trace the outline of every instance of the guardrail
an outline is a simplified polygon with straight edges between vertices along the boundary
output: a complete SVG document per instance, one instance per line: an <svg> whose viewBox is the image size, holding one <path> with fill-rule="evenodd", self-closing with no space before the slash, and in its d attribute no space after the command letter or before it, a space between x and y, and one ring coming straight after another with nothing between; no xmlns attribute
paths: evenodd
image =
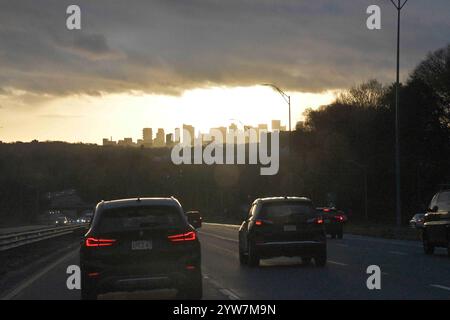
<svg viewBox="0 0 450 320"><path fill-rule="evenodd" d="M60 227L42 228L40 229L22 232L18 232L0 235L0 251L3 251L44 240L65 235L71 233L75 230L86 228L89 224L79 224L76 225Z"/></svg>

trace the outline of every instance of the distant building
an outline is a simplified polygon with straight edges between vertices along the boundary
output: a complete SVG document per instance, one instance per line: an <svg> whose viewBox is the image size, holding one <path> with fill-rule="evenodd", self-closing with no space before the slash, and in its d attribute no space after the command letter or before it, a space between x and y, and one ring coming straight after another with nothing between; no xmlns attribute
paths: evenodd
<svg viewBox="0 0 450 320"><path fill-rule="evenodd" d="M164 147L165 145L165 136L164 129L160 128L159 128L156 134L156 138L153 141L155 147Z"/></svg>
<svg viewBox="0 0 450 320"><path fill-rule="evenodd" d="M195 129L193 126L189 125L183 124L183 141L181 142L189 144L191 146L195 145L194 144L195 134ZM187 137L185 137L185 131L186 131L189 133L190 137L190 141L187 141Z"/></svg>
<svg viewBox="0 0 450 320"><path fill-rule="evenodd" d="M175 134L174 143L180 143L181 137L180 132L180 128L176 128L175 130Z"/></svg>
<svg viewBox="0 0 450 320"><path fill-rule="evenodd" d="M104 138L103 141L103 146L115 146L117 144L116 141L111 140L113 139Z"/></svg>
<svg viewBox="0 0 450 320"><path fill-rule="evenodd" d="M174 143L173 134L171 133L167 134L166 135L166 146L169 146L170 147L174 145Z"/></svg>
<svg viewBox="0 0 450 320"><path fill-rule="evenodd" d="M267 133L268 131L268 125L266 124L259 124L258 127L258 142L262 141L261 140L261 137L263 133Z"/></svg>
<svg viewBox="0 0 450 320"><path fill-rule="evenodd" d="M271 130L274 131L281 131L281 121L279 120L272 120L272 125Z"/></svg>
<svg viewBox="0 0 450 320"><path fill-rule="evenodd" d="M153 133L152 128L144 128L143 131L143 136L142 134L143 139L143 143L144 147L148 148L152 146L153 142Z"/></svg>
<svg viewBox="0 0 450 320"><path fill-rule="evenodd" d="M237 125L234 123L233 123L229 126L229 130L232 130L237 131L238 129Z"/></svg>

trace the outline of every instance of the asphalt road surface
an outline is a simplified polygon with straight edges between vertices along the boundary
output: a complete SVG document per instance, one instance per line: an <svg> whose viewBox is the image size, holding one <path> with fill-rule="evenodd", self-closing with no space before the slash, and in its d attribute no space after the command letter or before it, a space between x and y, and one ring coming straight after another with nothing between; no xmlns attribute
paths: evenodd
<svg viewBox="0 0 450 320"><path fill-rule="evenodd" d="M262 260L259 269L239 266L237 246L238 242L237 226L205 224L199 231L202 250L204 281L204 299L261 299L265 300L288 299L450 299L450 262L445 249L438 249L434 256L424 255L420 242L392 240L346 235L343 240L328 239L328 265L324 268L301 264L301 258L279 258ZM14 299L80 299L80 290L68 290L66 284L68 265L78 265L78 250L73 250L27 278L3 298ZM175 294L174 290L160 290L128 294L119 293L100 296L100 299L170 299ZM366 283L368 276L366 270L369 265L378 265L382 272L380 290L368 290Z"/></svg>

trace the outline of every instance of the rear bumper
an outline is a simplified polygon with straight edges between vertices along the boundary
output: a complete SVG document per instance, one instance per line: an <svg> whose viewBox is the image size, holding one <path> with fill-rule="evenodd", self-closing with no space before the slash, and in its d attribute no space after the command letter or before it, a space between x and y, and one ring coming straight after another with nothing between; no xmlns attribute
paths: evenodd
<svg viewBox="0 0 450 320"><path fill-rule="evenodd" d="M289 256L287 257L295 256L312 257L322 253L326 252L326 242L322 241L281 241L277 242L270 242L258 243L255 245L256 253L259 257L264 258L283 256Z"/></svg>
<svg viewBox="0 0 450 320"><path fill-rule="evenodd" d="M332 233L341 232L339 231L343 230L343 224L341 223L329 223L324 225L325 231L327 233Z"/></svg>
<svg viewBox="0 0 450 320"><path fill-rule="evenodd" d="M128 292L143 290L148 290L168 288L173 288L177 289L185 285L196 277L196 273L202 272L199 270L194 271L180 272L157 275L146 275L132 276L128 275L120 276L108 276L90 277L83 275L87 277L86 282L89 287L94 290L97 294L102 293L123 291Z"/></svg>

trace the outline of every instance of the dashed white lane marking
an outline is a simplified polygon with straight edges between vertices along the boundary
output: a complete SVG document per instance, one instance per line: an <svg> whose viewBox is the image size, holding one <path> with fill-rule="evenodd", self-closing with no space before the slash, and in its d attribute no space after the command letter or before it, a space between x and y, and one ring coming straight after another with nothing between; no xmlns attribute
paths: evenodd
<svg viewBox="0 0 450 320"><path fill-rule="evenodd" d="M226 289L220 289L219 291L226 296L231 300L240 300L240 298L232 292L230 290Z"/></svg>
<svg viewBox="0 0 450 320"><path fill-rule="evenodd" d="M238 240L224 237L216 235L216 234L209 233L207 232L199 231L198 233L202 235L204 235L214 237L219 239L233 242L238 243Z"/></svg>
<svg viewBox="0 0 450 320"><path fill-rule="evenodd" d="M429 286L436 288L442 289L445 290L450 291L450 287L444 286L442 285L432 284Z"/></svg>
<svg viewBox="0 0 450 320"><path fill-rule="evenodd" d="M46 274L60 264L74 255L79 251L78 247L77 249L70 252L46 267L23 282L8 294L1 298L3 300L10 300L12 299L19 294L25 289L29 287L31 285L37 280Z"/></svg>
<svg viewBox="0 0 450 320"><path fill-rule="evenodd" d="M215 280L209 277L209 275L205 274L203 275L204 279L210 283L212 285L220 292L224 295L230 300L240 300L241 298L235 293L230 289L223 288L223 286Z"/></svg>
<svg viewBox="0 0 450 320"><path fill-rule="evenodd" d="M328 263L341 266L348 266L348 264L343 263L331 260L328 260Z"/></svg>
<svg viewBox="0 0 450 320"><path fill-rule="evenodd" d="M387 251L392 254L404 256L408 255L408 254L403 252L397 251Z"/></svg>

